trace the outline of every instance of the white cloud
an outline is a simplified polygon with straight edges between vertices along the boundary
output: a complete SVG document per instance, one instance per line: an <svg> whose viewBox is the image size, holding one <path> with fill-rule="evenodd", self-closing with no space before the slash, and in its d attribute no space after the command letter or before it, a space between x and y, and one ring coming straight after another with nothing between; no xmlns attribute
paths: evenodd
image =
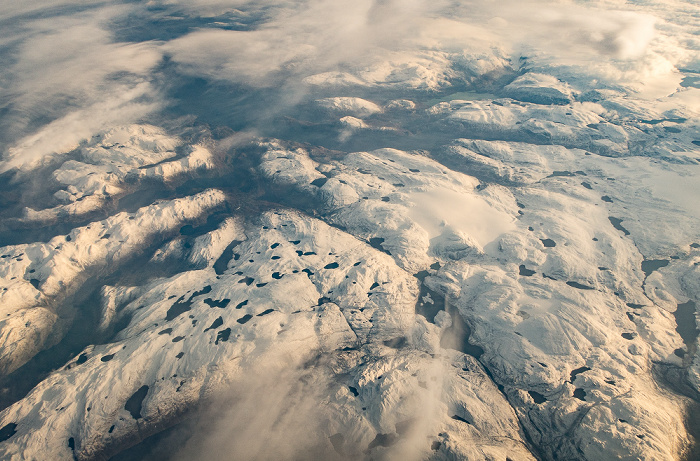
<svg viewBox="0 0 700 461"><path fill-rule="evenodd" d="M104 4L105 0L33 0L30 2L3 2L0 6L0 18L7 19L23 15L27 15L45 12L50 9L58 8L62 9L68 7L85 7Z"/></svg>
<svg viewBox="0 0 700 461"><path fill-rule="evenodd" d="M126 123L144 115L157 107L157 92L149 83L153 69L163 59L156 43L114 43L106 27L109 20L130 10L124 7L107 7L86 12L35 19L24 24L18 33L21 39L13 54L11 62L0 70L0 77L5 83L1 95L8 103L8 111L3 121L5 136L10 143L9 149L4 152L5 163L0 166L2 170L28 163L55 152L63 152L75 146L78 141L113 123ZM47 120L38 126L39 120Z"/></svg>
<svg viewBox="0 0 700 461"><path fill-rule="evenodd" d="M107 130L115 126L126 124L138 119L159 108L159 104L155 102L140 102L139 99L150 94L153 88L147 83L142 83L131 88L115 86L107 97L86 107L81 107L68 113L64 116L45 125L38 131L21 139L12 147L8 151L4 161L0 165L0 173L13 168L30 168L37 165L45 157L50 154L67 152L77 147L82 140L88 139L96 133Z"/></svg>
<svg viewBox="0 0 700 461"><path fill-rule="evenodd" d="M279 103L294 104L318 87L384 86L393 88L440 89L452 79L496 71L508 65L507 56L517 68L519 56L527 56L529 68L559 77L574 85L615 86L635 89L652 98L672 93L680 80L675 66L700 63L691 17L700 13L700 8L681 1L646 2L643 7L620 1L559 1L353 0L248 1L242 0L153 0L145 4L106 5L96 1L78 4L72 1L44 0L38 5L0 5L0 15L6 18L24 14L28 19L0 33L0 42L13 48L0 69L0 104L5 104L6 114L0 125L0 135L12 150L12 165L17 165L23 155L32 160L74 144L76 136L67 134L59 139L73 139L53 146L49 139L63 122L79 126L79 117L89 117L83 127L97 127L116 119L125 122L158 107L158 88L147 85L164 52L170 55L181 71L199 77L223 80L258 87L281 87L288 100ZM202 16L228 13L257 20L252 30L199 29L165 43L115 43L109 29L114 19L136 12L148 14L144 6L164 6L172 14ZM101 101L113 101L111 116L95 116ZM127 93L134 96L133 105L122 99ZM40 7L49 12L42 18Z"/></svg>
<svg viewBox="0 0 700 461"><path fill-rule="evenodd" d="M455 2L447 0L376 1L368 0L353 1L309 0L298 2L256 2L256 7L273 6L266 14L268 19L262 27L252 31L201 30L169 42L165 48L186 72L258 86L268 86L294 82L313 75L336 72L335 82L367 82L366 73L384 74L388 81L397 78L396 66L392 61L402 61L398 56L424 60L427 51L435 54L429 67L434 75L422 77L440 80L436 75L450 75L450 62L444 62L445 53L476 55L497 62L500 55L498 49L508 50L516 60L521 55L529 56L534 64L554 69L574 66L583 75L626 83L673 71L682 47L671 38L659 34L659 19L623 3L526 2L510 0L495 2ZM226 4L242 7L244 2L218 2L207 0L204 4L223 8Z"/></svg>
<svg viewBox="0 0 700 461"><path fill-rule="evenodd" d="M440 8L447 3L442 0L431 2L416 0L399 2L366 0L352 1L309 0L295 3L275 2L275 8L268 12L269 20L261 27L251 31L200 30L168 43L165 48L185 71L258 86L275 85L290 78L295 80L319 73L342 70L360 70L377 65L391 59L402 61L395 53L403 53L416 57L428 49L442 55L444 50L438 48L446 41L464 39L466 33L474 31L474 27L452 22L451 27L461 27L460 37L446 37L445 32L447 21L439 16ZM461 49L469 48L475 34L471 34L471 40L462 42ZM434 62L438 66L441 56L435 56ZM486 33L479 27L478 34Z"/></svg>
<svg viewBox="0 0 700 461"><path fill-rule="evenodd" d="M262 364L255 370L246 370L246 377L231 386L230 395L217 396L194 426L187 430L188 443L178 449L174 459L178 461L198 459L229 459L233 452L238 460L270 460L291 461L305 459L337 460L341 458L323 440L329 413L327 393L331 383L326 371L313 367L308 370L280 361L272 366Z"/></svg>

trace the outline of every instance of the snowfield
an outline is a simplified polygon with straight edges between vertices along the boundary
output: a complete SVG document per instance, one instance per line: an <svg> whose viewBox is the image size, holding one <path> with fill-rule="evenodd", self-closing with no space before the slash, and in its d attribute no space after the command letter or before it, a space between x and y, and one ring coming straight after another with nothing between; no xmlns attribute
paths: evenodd
<svg viewBox="0 0 700 461"><path fill-rule="evenodd" d="M0 120L0 454L2 460L214 459L224 454L241 460L690 460L700 454L700 355L698 351L700 292L700 50L694 21L700 10L689 2L504 4L499 8L465 2L284 2L152 2L147 5L61 7L39 13L35 6L0 7L13 57L0 73L4 120Z"/></svg>

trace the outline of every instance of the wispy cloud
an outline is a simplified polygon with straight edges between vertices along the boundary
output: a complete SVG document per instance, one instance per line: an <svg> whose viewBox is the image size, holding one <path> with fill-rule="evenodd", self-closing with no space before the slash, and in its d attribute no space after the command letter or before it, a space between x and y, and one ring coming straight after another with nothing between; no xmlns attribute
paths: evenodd
<svg viewBox="0 0 700 461"><path fill-rule="evenodd" d="M201 78L227 81L259 88L281 88L293 105L316 87L307 83L339 82L344 85L402 85L407 88L437 88L464 77L464 72L486 72L508 65L507 56L517 68L519 56L528 56L527 66L566 78L576 78L579 85L609 85L634 87L653 79L663 80L662 92L675 88L674 70L679 63L699 63L688 21L676 21L658 4L647 13L637 12L635 5L622 2L527 1L383 0L336 1L328 0L277 1L211 0L153 0L144 4L133 3L113 4L44 0L39 3L2 5L0 11L8 26L0 34L6 52L0 54L0 103L5 111L0 130L5 169L32 162L56 151L65 150L93 131L113 123L133 121L162 106L163 101L151 78L165 52L181 72ZM251 16L258 18L251 30L232 30L208 25L165 43L149 42L117 43L112 32L116 19L138 12L145 19L154 6L162 14L210 18L218 15ZM22 17L21 25L11 23L12 17ZM675 9L691 8L676 1ZM67 133L68 126L83 129Z"/></svg>
<svg viewBox="0 0 700 461"><path fill-rule="evenodd" d="M53 9L64 10L70 7L76 7L83 8L98 5L104 5L106 0L36 0L31 2L3 2L0 6L0 18L7 20L15 18L19 16L34 15L38 14L41 15Z"/></svg>
<svg viewBox="0 0 700 461"><path fill-rule="evenodd" d="M423 51L485 53L499 47L516 56L524 54L550 66L578 66L580 70L596 71L598 77L622 78L625 72L646 72L652 67L663 73L673 69L674 49L669 56L669 65L659 67L659 57L678 45L666 41L662 48L657 45L659 19L620 4L611 9L609 5L581 4L570 2L514 2L455 2L447 0L398 2L389 0L383 1L336 2L327 0L309 0L295 3L268 2L276 7L268 13L269 19L261 28L251 31L197 31L169 43L165 48L186 72L259 86L280 84L280 80L343 69L360 70L389 60L397 53L415 53ZM206 5L224 7L224 2L205 1ZM233 2L239 7L244 2Z"/></svg>
<svg viewBox="0 0 700 461"><path fill-rule="evenodd" d="M71 110L68 114L45 125L38 131L19 140L14 146L9 149L4 162L0 166L0 173L14 168L29 167L39 162L48 154L68 152L78 146L81 141L89 138L95 134L113 127L126 124L156 110L160 107L159 103L154 101L148 102L140 101L153 92L152 87L147 83L142 83L133 87L127 87L120 85L116 85L109 94L105 94L104 99L97 101L86 107L82 107Z"/></svg>
<svg viewBox="0 0 700 461"><path fill-rule="evenodd" d="M81 140L106 127L134 120L158 107L155 89L150 85L151 73L161 60L162 56L156 43L113 43L107 28L108 21L115 16L126 12L125 7L108 7L80 13L36 18L25 24L21 32L22 37L1 73L5 86L2 90L6 111L2 124L3 140L10 146L2 170L31 163L48 154L69 150Z"/></svg>
<svg viewBox="0 0 700 461"><path fill-rule="evenodd" d="M381 64L395 57L393 53L401 52L415 55L428 49L434 48L436 37L423 37L438 18L440 8L445 2L410 1L406 2L363 0L352 2L336 2L325 0L311 0L291 3L277 2L273 11L268 13L270 19L261 27L252 31L197 31L168 43L165 48L185 72L207 75L211 77L258 86L278 85L283 82L298 81L307 76L324 72L343 70L357 70Z"/></svg>
<svg viewBox="0 0 700 461"><path fill-rule="evenodd" d="M327 374L315 368L305 369L301 367L280 365L262 368L246 373L246 377L232 384L230 392L216 397L193 427L187 429L186 435L191 440L179 450L174 459L178 461L197 459L228 459L234 452L237 459L254 460L274 460L287 461L309 459L340 460L340 456L331 448L326 438L329 411L327 397L331 383Z"/></svg>

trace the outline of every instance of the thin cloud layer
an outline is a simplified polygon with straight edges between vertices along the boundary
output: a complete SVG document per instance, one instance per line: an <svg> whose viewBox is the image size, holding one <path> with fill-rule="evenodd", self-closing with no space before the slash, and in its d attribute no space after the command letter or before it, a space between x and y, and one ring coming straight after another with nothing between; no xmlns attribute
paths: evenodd
<svg viewBox="0 0 700 461"><path fill-rule="evenodd" d="M156 43L114 43L107 28L108 20L126 11L120 7L111 7L70 15L37 19L28 23L22 32L24 38L16 47L11 65L5 67L2 78L8 84L3 90L7 113L2 123L3 138L11 143L1 170L32 164L48 154L70 150L82 140L105 128L137 119L160 106L156 100L157 90L150 84L151 74L162 58Z"/></svg>
<svg viewBox="0 0 700 461"><path fill-rule="evenodd" d="M89 106L70 111L67 115L55 120L44 126L36 133L22 138L16 145L9 149L6 160L0 167L0 173L15 167L20 168L28 167L40 162L43 157L55 152L59 153L71 151L83 140L88 139L95 134L113 127L130 123L159 108L159 104L155 102L141 102L141 98L147 98L149 94L153 92L152 86L147 83L143 83L132 88L124 87L114 87L110 95L105 95L106 99L96 102Z"/></svg>
<svg viewBox="0 0 700 461"><path fill-rule="evenodd" d="M95 1L77 11L74 2L45 1L40 5L48 17L42 17L37 7L4 6L0 11L6 17L29 15L22 25L11 27L1 39L11 52L5 54L6 65L0 73L0 98L7 112L0 126L5 163L1 170L31 164L52 153L66 151L86 136L112 124L134 121L166 104L159 88L151 83L164 54L185 74L260 88L281 88L288 96L283 105L294 104L319 85L368 86L431 90L443 88L455 81L508 66L518 67L524 55L528 68L553 74L582 89L595 86L624 87L647 91L654 98L672 93L681 81L675 67L698 63L697 51L693 51L692 19L676 20L658 4L652 10L660 15L637 12L635 5L621 2L488 2L441 0L431 1L362 0L355 2L308 0L300 2L199 0L192 2L169 0L139 4L103 5ZM115 42L111 29L116 19L150 11L151 7L183 17L199 17L208 25L166 42ZM210 18L251 9L258 22L248 31L212 27ZM692 17L698 10L677 1L672 6ZM58 127L82 127L77 132Z"/></svg>
<svg viewBox="0 0 700 461"><path fill-rule="evenodd" d="M256 86L278 85L282 79L343 69L363 69L387 60L394 53L415 54L419 51L485 53L499 48L507 50L513 57L528 56L551 67L575 65L582 69L594 69L595 76L632 81L651 66L664 73L673 69L678 45L665 41L663 49L656 45L658 19L650 15L631 11L602 9L565 2L552 3L532 2L429 2L417 1L396 3L391 1L333 2L326 0L312 0L288 5L277 3L268 20L260 29L248 32L234 31L197 31L169 43L165 48L182 67L184 71ZM670 53L668 65L660 66L657 57Z"/></svg>
<svg viewBox="0 0 700 461"><path fill-rule="evenodd" d="M386 58L388 52L412 50L414 34L421 29L422 18L432 12L421 2L414 2L398 7L367 0L349 3L341 3L324 0L314 0L276 8L271 18L261 27L252 31L200 30L170 42L164 48L182 68L185 72L257 86L277 85L285 81L345 67L360 67L374 64ZM390 9L399 14L387 14Z"/></svg>

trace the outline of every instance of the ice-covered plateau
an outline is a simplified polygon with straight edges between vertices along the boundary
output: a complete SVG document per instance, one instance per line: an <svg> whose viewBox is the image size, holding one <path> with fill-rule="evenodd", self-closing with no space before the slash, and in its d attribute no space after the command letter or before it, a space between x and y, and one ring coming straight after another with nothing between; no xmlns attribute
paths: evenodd
<svg viewBox="0 0 700 461"><path fill-rule="evenodd" d="M317 74L306 83L337 94L308 103L343 142L363 137L385 147L339 151L278 139L258 139L225 145L205 136L192 145L154 126L132 125L111 129L43 168L54 180L45 186L57 202L44 209L28 208L16 220L25 224L65 217L75 224L69 232L40 241L19 241L0 248L0 362L4 408L0 414L0 459L107 459L169 428L184 426L221 401L240 409L249 394L253 406L275 413L268 400L287 408L275 395L297 395L296 407L314 415L297 442L323 459L530 460L682 459L691 455L698 429L692 418L700 395L696 310L700 302L700 163L697 114L689 109L680 117L618 91L591 91L540 73L522 73L487 97L466 101L464 93L437 101L412 93L384 101L345 96L344 87L374 88L382 82L422 80L423 63L365 70L361 75ZM237 447L242 460L275 455L285 439L253 439ZM387 133L409 133L431 149L411 150ZM168 198L134 208L135 195L155 190ZM81 326L95 330L83 340L70 337ZM53 367L42 365L53 352L64 359ZM110 216L98 220L88 213L105 208ZM256 398L258 387L270 392Z"/></svg>

